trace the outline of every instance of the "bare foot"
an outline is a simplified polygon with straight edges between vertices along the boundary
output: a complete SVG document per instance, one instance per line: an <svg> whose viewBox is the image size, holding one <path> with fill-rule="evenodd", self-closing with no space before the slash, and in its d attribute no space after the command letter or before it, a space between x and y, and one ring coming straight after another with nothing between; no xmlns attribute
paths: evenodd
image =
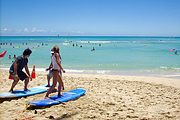
<svg viewBox="0 0 180 120"><path fill-rule="evenodd" d="M8 91L13 93L13 90L11 89Z"/></svg>
<svg viewBox="0 0 180 120"><path fill-rule="evenodd" d="M50 85L46 85L45 87L52 87Z"/></svg>
<svg viewBox="0 0 180 120"><path fill-rule="evenodd" d="M44 99L48 99L50 97L46 96L45 97Z"/></svg>
<svg viewBox="0 0 180 120"><path fill-rule="evenodd" d="M23 90L27 92L28 91L30 91L30 90L26 88L26 89Z"/></svg>
<svg viewBox="0 0 180 120"><path fill-rule="evenodd" d="M58 93L58 97L61 97L62 95L62 93Z"/></svg>

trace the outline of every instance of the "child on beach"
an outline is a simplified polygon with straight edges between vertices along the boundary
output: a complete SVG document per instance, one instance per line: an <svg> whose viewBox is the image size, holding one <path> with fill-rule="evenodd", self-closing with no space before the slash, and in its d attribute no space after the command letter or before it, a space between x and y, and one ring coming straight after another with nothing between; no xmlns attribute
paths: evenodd
<svg viewBox="0 0 180 120"><path fill-rule="evenodd" d="M65 73L65 70L62 68L61 63L61 57L59 52L59 48L58 46L54 46L52 49L53 52L54 50L54 54L52 54L51 61L51 63L49 69L52 67L53 75L53 83L49 90L48 90L46 95L45 98L49 96L49 94L53 92L58 81L59 86L58 84L58 96L61 96L61 87L64 86L62 80L62 72Z"/></svg>
<svg viewBox="0 0 180 120"><path fill-rule="evenodd" d="M47 81L48 83L46 87L50 87L50 80L53 76L52 63L51 63L49 67L50 68L48 68L45 70L50 72L47 74ZM54 52L52 48L51 51L51 59L54 54Z"/></svg>
<svg viewBox="0 0 180 120"><path fill-rule="evenodd" d="M30 75L29 69L27 63L28 65L28 58L32 52L29 48L28 48L24 50L23 55L17 57L16 59L11 66L9 72L13 79L14 80L10 89L9 92L13 92L13 90L16 85L19 81L20 80L24 81L24 89L25 91L29 90L27 88L28 82L29 84L29 79L33 80L32 79ZM23 70L24 67L26 72L25 74L22 70Z"/></svg>
<svg viewBox="0 0 180 120"><path fill-rule="evenodd" d="M50 84L50 80L53 76L53 70L50 68L48 68L45 70L50 72L47 74L47 81L48 83L46 87L50 87L51 85Z"/></svg>

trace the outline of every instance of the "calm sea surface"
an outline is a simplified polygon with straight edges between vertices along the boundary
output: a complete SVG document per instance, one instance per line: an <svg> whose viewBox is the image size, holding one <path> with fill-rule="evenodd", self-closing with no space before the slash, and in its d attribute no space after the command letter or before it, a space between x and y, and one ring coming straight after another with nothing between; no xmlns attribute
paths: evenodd
<svg viewBox="0 0 180 120"><path fill-rule="evenodd" d="M62 64L65 69L69 72L82 73L89 73L112 74L126 74L130 75L139 74L155 75L174 76L180 76L180 37L144 37L122 36L59 36L61 37L55 36L0 36L0 52L7 50L7 52L4 58L0 58L0 68L9 68L12 63L14 55L18 56L21 55L24 49L29 48L33 51L29 59L29 67L32 67L32 65L36 65L36 68L43 69L48 67L50 63L50 50L54 45L58 45L60 47L60 51L62 58ZM11 55L12 59L9 59L9 55Z"/></svg>

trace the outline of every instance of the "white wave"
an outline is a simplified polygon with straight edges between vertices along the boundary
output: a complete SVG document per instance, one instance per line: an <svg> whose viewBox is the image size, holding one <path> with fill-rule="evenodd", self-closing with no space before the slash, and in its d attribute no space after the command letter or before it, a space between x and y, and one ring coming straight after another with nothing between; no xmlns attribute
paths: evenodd
<svg viewBox="0 0 180 120"><path fill-rule="evenodd" d="M112 43L114 41L76 41L78 42L86 44L88 43L99 44L101 43L102 44Z"/></svg>
<svg viewBox="0 0 180 120"><path fill-rule="evenodd" d="M167 69L172 70L180 70L180 68L174 67L161 66L160 68L163 69L169 70Z"/></svg>
<svg viewBox="0 0 180 120"><path fill-rule="evenodd" d="M160 66L161 69L168 69L168 67L164 66Z"/></svg>
<svg viewBox="0 0 180 120"><path fill-rule="evenodd" d="M175 74L171 75L164 75L162 76L169 77L180 77L180 74Z"/></svg>
<svg viewBox="0 0 180 120"><path fill-rule="evenodd" d="M83 70L75 70L71 69L67 69L64 71L71 73L83 73L85 71Z"/></svg>
<svg viewBox="0 0 180 120"><path fill-rule="evenodd" d="M64 46L68 46L70 44L68 43L63 43Z"/></svg>
<svg viewBox="0 0 180 120"><path fill-rule="evenodd" d="M108 70L97 70L98 75L99 74L103 74L110 73L110 71Z"/></svg>
<svg viewBox="0 0 180 120"><path fill-rule="evenodd" d="M110 70L80 70L70 69L66 69L66 72L69 73L84 73L97 74L103 74L110 73Z"/></svg>
<svg viewBox="0 0 180 120"><path fill-rule="evenodd" d="M180 68L172 68L176 70L180 70Z"/></svg>

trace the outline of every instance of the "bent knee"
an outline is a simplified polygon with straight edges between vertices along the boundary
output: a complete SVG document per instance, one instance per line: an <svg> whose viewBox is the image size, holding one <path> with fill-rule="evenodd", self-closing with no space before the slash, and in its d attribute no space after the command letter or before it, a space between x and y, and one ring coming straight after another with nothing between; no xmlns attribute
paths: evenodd
<svg viewBox="0 0 180 120"><path fill-rule="evenodd" d="M15 76L12 76L13 80L18 82L19 80L19 78Z"/></svg>
<svg viewBox="0 0 180 120"><path fill-rule="evenodd" d="M19 80L19 78L14 78L13 80L16 82L20 81Z"/></svg>
<svg viewBox="0 0 180 120"><path fill-rule="evenodd" d="M30 81L29 80L28 76L27 78L25 78L26 81Z"/></svg>

